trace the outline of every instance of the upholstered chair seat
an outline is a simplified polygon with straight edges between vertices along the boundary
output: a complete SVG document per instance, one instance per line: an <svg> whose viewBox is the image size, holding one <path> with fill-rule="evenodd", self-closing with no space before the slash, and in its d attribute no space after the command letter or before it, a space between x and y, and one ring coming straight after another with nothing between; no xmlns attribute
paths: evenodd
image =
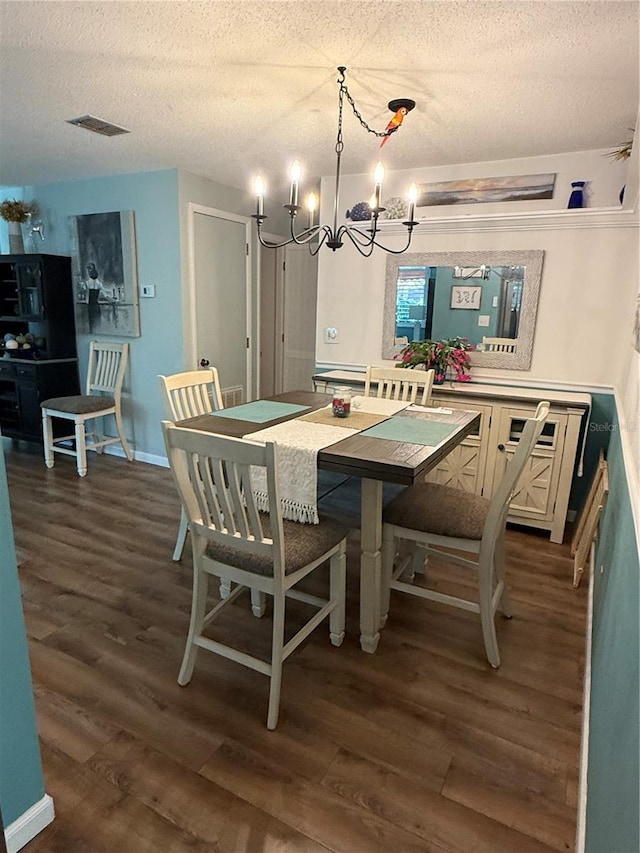
<svg viewBox="0 0 640 853"><path fill-rule="evenodd" d="M481 540L486 519L490 505L489 499L436 483L425 482L417 484L396 496L385 508L383 515L383 522L415 530L427 531L437 535L475 540Z"/></svg>
<svg viewBox="0 0 640 853"><path fill-rule="evenodd" d="M313 562L336 545L348 535L348 528L334 519L322 518L317 525L303 524L283 519L284 545L284 570L286 576ZM261 555L243 552L228 546L209 542L205 554L211 559L253 573L267 576L273 574L273 561ZM261 512L260 518L265 536L271 536L271 525L269 515Z"/></svg>
<svg viewBox="0 0 640 853"><path fill-rule="evenodd" d="M60 397L47 399L41 403L42 407L72 414L87 414L103 410L115 406L115 398L108 396L76 395L74 396Z"/></svg>

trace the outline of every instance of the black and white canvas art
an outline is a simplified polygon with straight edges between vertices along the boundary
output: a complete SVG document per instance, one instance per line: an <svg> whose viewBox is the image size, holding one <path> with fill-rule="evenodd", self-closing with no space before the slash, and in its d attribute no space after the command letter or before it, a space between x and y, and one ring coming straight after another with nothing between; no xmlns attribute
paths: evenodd
<svg viewBox="0 0 640 853"><path fill-rule="evenodd" d="M76 319L78 332L89 334L134 337L140 335L139 311L134 220L133 211L79 215L72 218L72 239L74 251L76 294Z"/></svg>

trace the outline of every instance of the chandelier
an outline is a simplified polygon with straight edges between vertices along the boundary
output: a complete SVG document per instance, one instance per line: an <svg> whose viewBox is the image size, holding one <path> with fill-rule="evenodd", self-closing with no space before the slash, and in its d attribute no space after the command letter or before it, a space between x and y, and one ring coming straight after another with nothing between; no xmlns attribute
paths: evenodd
<svg viewBox="0 0 640 853"><path fill-rule="evenodd" d="M345 82L346 67L342 66L337 69L339 73L338 127L335 147L336 163L335 190L332 225L315 224L315 214L318 207L318 200L312 192L307 198L308 226L296 232L296 218L303 209L299 202L301 167L297 160L291 165L289 202L283 206L288 210L290 219L290 237L278 243L263 239L262 226L267 217L264 211L265 184L261 176L255 178L256 213L251 216L256 220L258 241L266 248L278 248L290 244L307 245L311 254L315 256L324 244L334 252L343 246L346 237L362 255L368 258L376 247L393 254L401 254L409 248L414 227L419 224L414 218L417 195L416 185L412 184L407 193L408 209L407 220L401 223L407 228L407 242L401 249L392 249L380 243L378 237L380 232L378 221L385 208L381 206L381 195L384 172L382 163L378 163L374 175L374 190L369 202L370 218L370 228L344 224L338 225L338 219L341 167L341 158L344 146L342 130L344 97L346 97L361 125L369 132L382 139L381 147L399 127L404 116L415 107L415 101L408 99L396 99L389 102L388 107L395 115L384 131L375 131L365 122L357 108Z"/></svg>

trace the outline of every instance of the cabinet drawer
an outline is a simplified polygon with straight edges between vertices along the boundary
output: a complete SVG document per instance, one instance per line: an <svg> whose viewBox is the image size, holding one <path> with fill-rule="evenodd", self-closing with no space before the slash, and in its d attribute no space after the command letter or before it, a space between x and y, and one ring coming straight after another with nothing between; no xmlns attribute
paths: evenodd
<svg viewBox="0 0 640 853"><path fill-rule="evenodd" d="M14 366L15 368L15 376L20 379L35 382L38 375L38 366L35 364L18 364Z"/></svg>
<svg viewBox="0 0 640 853"><path fill-rule="evenodd" d="M9 361L4 359L0 361L0 377L7 378L15 378L15 365Z"/></svg>

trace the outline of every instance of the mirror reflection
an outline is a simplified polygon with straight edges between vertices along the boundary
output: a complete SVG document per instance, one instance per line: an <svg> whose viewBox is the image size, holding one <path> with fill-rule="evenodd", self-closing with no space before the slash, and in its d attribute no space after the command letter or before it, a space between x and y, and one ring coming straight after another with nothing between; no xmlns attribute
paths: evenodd
<svg viewBox="0 0 640 853"><path fill-rule="evenodd" d="M395 332L396 344L427 339L436 340L458 336L467 338L472 345L483 348L485 338L501 338L510 340L515 349L518 332L524 282L525 267L518 265L501 266L481 265L477 267L452 267L399 265L397 272Z"/></svg>
<svg viewBox="0 0 640 853"><path fill-rule="evenodd" d="M383 358L393 359L407 343L428 339L437 340L466 337L475 350L472 361L476 366L525 369L530 366L540 284L543 252L538 250L508 251L405 253L387 258L387 265L382 352Z"/></svg>

